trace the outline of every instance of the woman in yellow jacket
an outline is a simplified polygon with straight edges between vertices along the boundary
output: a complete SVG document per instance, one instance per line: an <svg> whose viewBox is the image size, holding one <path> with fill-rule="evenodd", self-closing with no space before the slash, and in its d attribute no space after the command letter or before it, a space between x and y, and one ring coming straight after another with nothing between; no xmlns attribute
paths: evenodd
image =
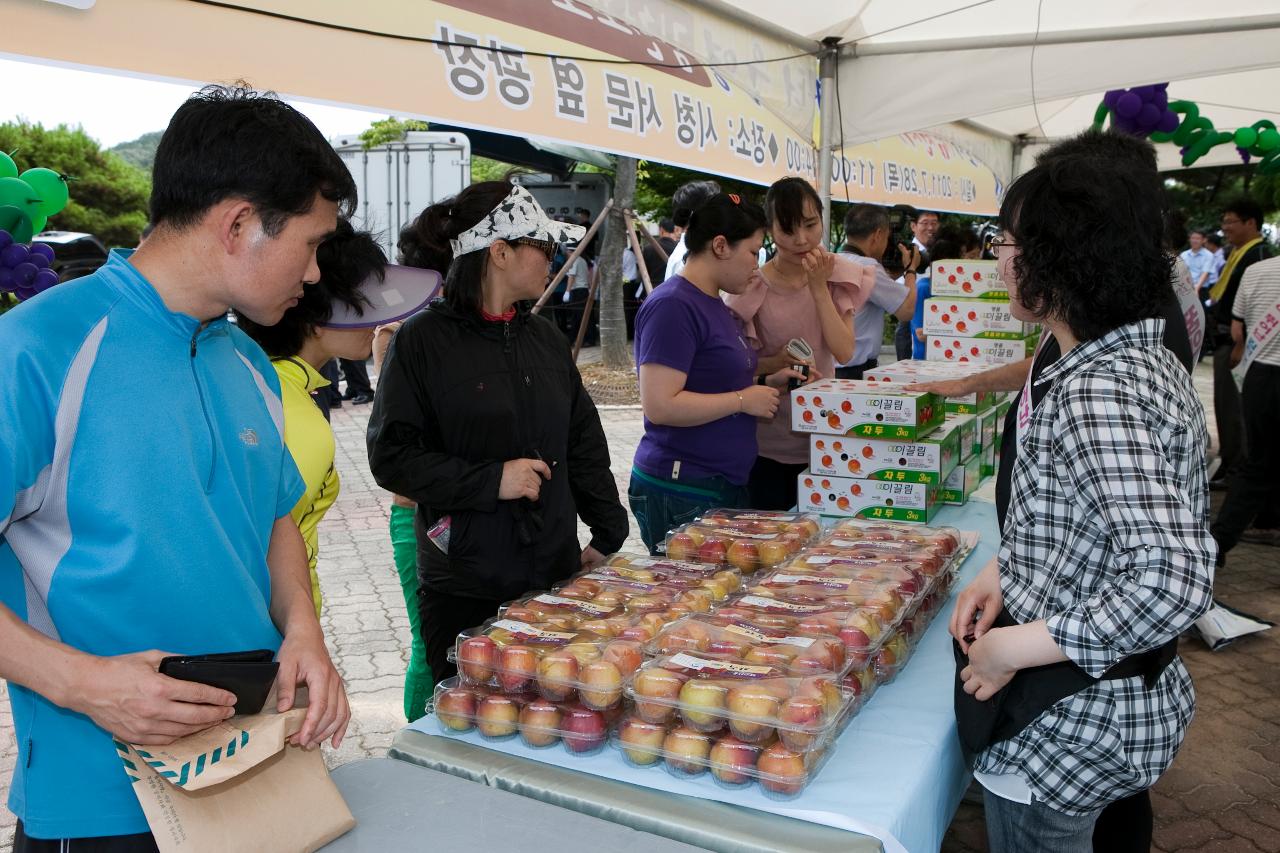
<svg viewBox="0 0 1280 853"><path fill-rule="evenodd" d="M241 316L237 324L261 346L272 359L281 383L286 443L307 488L291 513L307 545L314 604L319 615L322 601L317 572L319 522L337 498L340 484L335 465L335 441L331 426L312 394L330 384L318 370L334 357L365 361L370 355L376 326L396 322L423 308L438 284L439 276L433 272L388 265L380 247L367 232L356 232L346 220L340 220L336 231L317 250L319 281L304 288L304 294L275 326L263 327Z"/></svg>

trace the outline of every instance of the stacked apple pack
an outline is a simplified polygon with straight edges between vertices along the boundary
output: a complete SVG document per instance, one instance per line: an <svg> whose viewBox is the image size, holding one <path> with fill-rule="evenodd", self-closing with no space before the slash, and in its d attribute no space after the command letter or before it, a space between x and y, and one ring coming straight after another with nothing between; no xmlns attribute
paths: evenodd
<svg viewBox="0 0 1280 853"><path fill-rule="evenodd" d="M811 513L793 513L769 511L716 509L709 511L696 520L669 532L666 541L666 555L671 558L715 565L727 564L747 574L775 567L799 552L816 538L821 529L819 517Z"/></svg>
<svg viewBox="0 0 1280 853"><path fill-rule="evenodd" d="M958 459L961 425L957 422L947 427L944 399L934 393L905 390L902 383L886 383L863 380L823 379L792 391L792 431L810 433L810 467L797 476L798 508L831 516L870 518L927 523L937 511L939 489Z"/></svg>
<svg viewBox="0 0 1280 853"><path fill-rule="evenodd" d="M839 734L879 685L895 677L943 601L966 547L954 529L844 519L823 536L816 516L806 513L713 510L668 537L695 560L617 554L550 591L531 594L502 607L496 617L460 635L454 653L460 674L437 685L432 709L445 732L477 731L488 740L521 737L531 748L561 745L572 754L593 755L610 739L632 765L662 767L681 778L709 773L717 784L733 788L757 784L770 798L794 798L815 777L834 748Z"/></svg>

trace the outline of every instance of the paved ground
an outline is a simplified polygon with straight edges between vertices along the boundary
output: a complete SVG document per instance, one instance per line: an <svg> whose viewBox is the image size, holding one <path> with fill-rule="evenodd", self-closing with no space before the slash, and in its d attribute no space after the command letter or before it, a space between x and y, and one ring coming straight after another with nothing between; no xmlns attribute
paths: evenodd
<svg viewBox="0 0 1280 853"><path fill-rule="evenodd" d="M1187 743L1173 768L1155 788L1156 840L1158 850L1280 851L1280 634L1273 632L1212 655L1196 640L1184 641L1182 651L1196 680L1200 708ZM343 480L342 493L321 528L321 583L326 602L323 623L336 661L347 681L354 714L350 733L342 749L328 756L332 765L386 751L395 732L404 724L401 696L402 678L408 654L408 624L387 538L388 496L376 487L367 470L363 434L369 408L347 406L335 413L333 423L338 441L337 465ZM1242 545L1219 577L1218 592L1225 601L1280 622L1280 550ZM602 411L620 490L624 490L631 459L642 428L636 409ZM964 805L952 826L943 849L957 853L985 850L980 807ZM6 796L16 751L5 685L0 680L0 799ZM0 850L8 850L12 833L12 815L0 807ZM1209 401L1207 374L1196 377L1202 398ZM628 547L641 547L634 538Z"/></svg>

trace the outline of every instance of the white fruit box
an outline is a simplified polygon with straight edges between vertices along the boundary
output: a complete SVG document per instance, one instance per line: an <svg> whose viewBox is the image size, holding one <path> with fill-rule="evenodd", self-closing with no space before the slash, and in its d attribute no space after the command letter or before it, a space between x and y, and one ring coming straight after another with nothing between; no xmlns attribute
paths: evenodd
<svg viewBox="0 0 1280 853"><path fill-rule="evenodd" d="M798 432L856 436L870 438L914 441L928 434L942 424L945 415L943 398L928 392L905 391L900 385L857 380L823 379L792 391L792 430Z"/></svg>
<svg viewBox="0 0 1280 853"><path fill-rule="evenodd" d="M972 363L966 364L937 361L906 359L864 371L864 379L870 381L904 384L964 379L988 369L986 365ZM945 397L945 408L948 413L973 413L985 411L994 405L995 393L983 391L962 395Z"/></svg>
<svg viewBox="0 0 1280 853"><path fill-rule="evenodd" d="M1034 339L1019 340L981 339L960 336L941 335L929 337L926 348L926 359L930 361L949 362L961 364L975 364L991 366L1018 362L1030 357L1034 351Z"/></svg>
<svg viewBox="0 0 1280 853"><path fill-rule="evenodd" d="M989 300L1008 300L1008 292L998 273L996 261L959 259L934 261L930 269L931 296L956 296Z"/></svg>
<svg viewBox="0 0 1280 853"><path fill-rule="evenodd" d="M975 455L953 471L944 483L940 492L939 498L942 503L953 505L962 505L966 503L980 484L982 455Z"/></svg>
<svg viewBox="0 0 1280 853"><path fill-rule="evenodd" d="M903 483L817 475L807 470L798 475L798 505L804 509L830 516L848 517L926 523L932 520L938 507L938 486L924 483Z"/></svg>
<svg viewBox="0 0 1280 853"><path fill-rule="evenodd" d="M810 471L815 474L894 482L929 483L939 486L970 448L961 448L964 431L960 422L952 421L949 415L946 423L923 439L913 442L816 435L810 435ZM972 438L972 429L967 437Z"/></svg>
<svg viewBox="0 0 1280 853"><path fill-rule="evenodd" d="M1007 302L946 296L926 298L923 316L923 329L926 336L941 335L955 335L985 339L1022 339L1031 333L1032 325L1014 317Z"/></svg>

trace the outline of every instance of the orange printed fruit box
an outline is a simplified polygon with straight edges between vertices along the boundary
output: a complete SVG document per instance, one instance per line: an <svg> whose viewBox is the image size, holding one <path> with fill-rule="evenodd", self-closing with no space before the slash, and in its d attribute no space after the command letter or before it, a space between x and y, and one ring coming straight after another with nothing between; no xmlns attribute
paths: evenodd
<svg viewBox="0 0 1280 853"><path fill-rule="evenodd" d="M921 523L926 523L933 519L937 509L938 485L923 483L903 483L818 475L807 470L798 475L798 505L805 509L818 512L823 515Z"/></svg>
<svg viewBox="0 0 1280 853"><path fill-rule="evenodd" d="M1016 318L1011 312L1009 303L988 300L933 296L925 300L923 316L923 330L927 336L938 335L956 335L984 339L1023 339L1032 332L1032 325Z"/></svg>
<svg viewBox="0 0 1280 853"><path fill-rule="evenodd" d="M931 296L952 296L999 301L1007 301L1009 297L1006 287L999 275L996 261L976 260L939 260L932 264L930 270Z"/></svg>
<svg viewBox="0 0 1280 853"><path fill-rule="evenodd" d="M943 424L945 417L944 398L929 392L905 391L902 386L861 380L825 379L792 391L792 431L891 440L915 441L924 437ZM813 507L801 504L800 509L810 511Z"/></svg>
<svg viewBox="0 0 1280 853"><path fill-rule="evenodd" d="M965 379L987 369L983 364L908 359L865 370L864 379L877 382L907 384ZM978 413L990 409L995 403L996 393L979 390L969 394L945 397L945 406L947 413L966 414Z"/></svg>
<svg viewBox="0 0 1280 853"><path fill-rule="evenodd" d="M943 426L923 439L912 442L815 435L810 436L810 472L815 474L894 482L929 483L940 485L956 466L964 454L961 444L961 424L949 416Z"/></svg>
<svg viewBox="0 0 1280 853"><path fill-rule="evenodd" d="M1035 339L984 339L947 334L934 334L929 336L926 348L926 360L964 364L972 363L990 365L1009 364L1024 360L1034 353Z"/></svg>

